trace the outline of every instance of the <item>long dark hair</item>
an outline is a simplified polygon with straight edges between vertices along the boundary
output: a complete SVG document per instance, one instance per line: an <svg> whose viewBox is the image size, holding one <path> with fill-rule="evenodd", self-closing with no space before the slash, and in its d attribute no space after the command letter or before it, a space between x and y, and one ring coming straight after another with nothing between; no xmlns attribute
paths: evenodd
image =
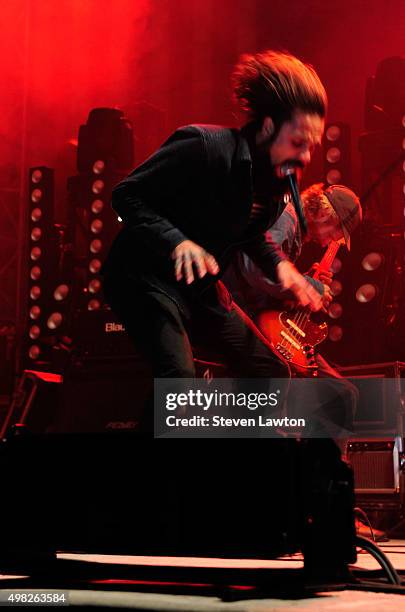
<svg viewBox="0 0 405 612"><path fill-rule="evenodd" d="M311 114L317 114L324 119L327 108L327 96L323 85L313 67L304 63L289 53L269 50L264 52L252 55L248 54L242 55L233 72L232 76L233 94L240 106L241 110L247 114L249 121L262 121L265 116L270 116L277 125L285 121L290 120L293 112L297 110Z"/></svg>

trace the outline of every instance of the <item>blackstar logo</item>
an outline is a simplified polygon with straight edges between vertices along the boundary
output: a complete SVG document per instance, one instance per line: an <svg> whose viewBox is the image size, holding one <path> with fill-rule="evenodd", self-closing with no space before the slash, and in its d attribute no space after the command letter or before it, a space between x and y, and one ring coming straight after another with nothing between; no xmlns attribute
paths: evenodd
<svg viewBox="0 0 405 612"><path fill-rule="evenodd" d="M119 332L124 332L125 328L123 324L119 323L112 322L109 322L105 323L105 331L106 333Z"/></svg>

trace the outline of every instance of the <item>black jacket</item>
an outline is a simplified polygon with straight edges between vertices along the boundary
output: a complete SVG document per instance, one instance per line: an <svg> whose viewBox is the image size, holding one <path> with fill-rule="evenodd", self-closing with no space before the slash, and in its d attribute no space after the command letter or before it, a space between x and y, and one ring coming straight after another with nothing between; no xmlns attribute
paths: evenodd
<svg viewBox="0 0 405 612"><path fill-rule="evenodd" d="M186 239L192 240L216 257L222 273L236 249L241 248L270 278L275 279L275 266L285 257L277 245L267 239L264 234L265 230L274 223L283 210L284 203L280 202L269 208L267 217L258 223L248 225L253 198L252 177L252 162L247 140L240 130L215 126L189 125L178 129L155 153L114 188L112 206L123 221L124 227L115 240L103 269L104 276L116 276L129 275L145 289L149 287L163 291L179 303L185 298L197 299L217 278L210 275L187 286L175 281L173 261L170 256L174 248Z"/></svg>

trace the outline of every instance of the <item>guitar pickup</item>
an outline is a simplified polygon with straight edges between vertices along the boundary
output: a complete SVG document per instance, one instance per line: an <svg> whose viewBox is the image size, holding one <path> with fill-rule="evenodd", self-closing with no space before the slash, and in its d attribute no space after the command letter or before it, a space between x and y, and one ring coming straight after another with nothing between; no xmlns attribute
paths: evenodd
<svg viewBox="0 0 405 612"><path fill-rule="evenodd" d="M287 323L298 333L299 333L304 339L306 335L291 319L287 319Z"/></svg>
<svg viewBox="0 0 405 612"><path fill-rule="evenodd" d="M302 347L284 331L281 331L281 336L287 340L292 346L298 350L302 349L300 348Z"/></svg>

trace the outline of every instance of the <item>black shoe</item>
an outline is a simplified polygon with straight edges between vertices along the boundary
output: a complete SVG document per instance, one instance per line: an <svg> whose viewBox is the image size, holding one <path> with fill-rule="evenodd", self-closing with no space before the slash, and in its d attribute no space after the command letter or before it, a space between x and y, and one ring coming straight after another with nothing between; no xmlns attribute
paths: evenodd
<svg viewBox="0 0 405 612"><path fill-rule="evenodd" d="M316 564L312 565L305 563L304 566L304 578L307 585L322 585L356 583L358 581L350 571L347 564L342 564L334 566L320 565Z"/></svg>

